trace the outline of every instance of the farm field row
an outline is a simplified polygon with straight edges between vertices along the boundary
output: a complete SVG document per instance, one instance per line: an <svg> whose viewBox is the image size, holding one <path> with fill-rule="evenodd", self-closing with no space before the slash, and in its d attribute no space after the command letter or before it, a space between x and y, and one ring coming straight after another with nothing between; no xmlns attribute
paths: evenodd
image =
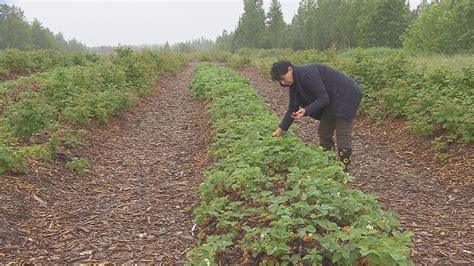
<svg viewBox="0 0 474 266"><path fill-rule="evenodd" d="M100 121L105 122L110 117L119 113L133 104L137 98L149 93L156 81L160 76L176 72L187 60L184 55L144 51L136 53L128 49L118 50L117 55L86 66L77 66L66 68L60 68L20 79L0 84L0 95L2 96L0 104L0 172L11 170L24 171L26 167L26 160L33 158L48 158L57 154L59 149L72 147L80 139L84 132L76 125L83 125L93 121ZM77 157L72 163L71 167L81 172L86 162Z"/></svg>
<svg viewBox="0 0 474 266"><path fill-rule="evenodd" d="M40 50L22 51L15 49L4 49L0 51L0 81L4 81L39 72L43 72L55 68L76 66L80 65L83 66L90 65L102 59L97 54L89 54L77 52L63 52L52 50Z"/></svg>
<svg viewBox="0 0 474 266"><path fill-rule="evenodd" d="M378 205L374 198L359 191L347 188L344 184L351 179L331 157L320 149L305 145L292 134L281 138L273 138L270 131L277 122L276 116L270 112L262 99L243 77L227 68L207 64L199 65L191 86L197 98L209 100L213 123L213 130L216 137L211 153L216 160L213 166L206 172L204 182L200 185L201 203L196 209L196 221L199 231L199 245L187 254L191 264L206 261L213 264L252 263L296 263L305 261L316 263L330 262L346 264L355 263L396 264L408 264L411 244L411 232L398 232L398 222L392 213L383 211Z"/></svg>

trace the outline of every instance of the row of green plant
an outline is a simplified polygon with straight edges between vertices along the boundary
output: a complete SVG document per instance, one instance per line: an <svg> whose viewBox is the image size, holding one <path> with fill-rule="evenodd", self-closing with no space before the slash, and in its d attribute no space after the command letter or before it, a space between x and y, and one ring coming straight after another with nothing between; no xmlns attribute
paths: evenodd
<svg viewBox="0 0 474 266"><path fill-rule="evenodd" d="M63 52L52 50L42 50L22 51L15 49L5 49L0 51L0 79L8 76L12 74L19 75L28 74L45 71L49 69L60 67L67 67L76 65L80 65L84 66L95 62L100 59L98 55L75 52Z"/></svg>
<svg viewBox="0 0 474 266"><path fill-rule="evenodd" d="M468 144L474 142L474 67L465 68L461 71L454 71L443 68L439 68L432 71L414 71L415 67L407 57L389 57L380 61L369 58L359 58L352 62L339 65L343 70L360 80L363 85L363 90L366 94L362 109L375 119L386 117L404 117L407 121L407 129L418 134L440 136L448 141L461 140Z"/></svg>
<svg viewBox="0 0 474 266"><path fill-rule="evenodd" d="M279 121L248 81L228 68L204 63L198 66L191 87L197 99L209 101L212 118L212 128L215 138L210 151L215 160L211 168L206 171L203 182L199 188L201 199L200 205L195 208L195 221L197 225L198 245L187 253L189 265L205 265L255 263L282 264L308 262L318 265L325 263L350 264L411 264L409 257L412 233L398 231L399 225L394 213L383 211L374 197L357 190L346 188L345 183L353 178L342 171L341 164L333 159L334 153L324 152L318 147L306 145L290 132L280 138L272 137L272 131Z"/></svg>
<svg viewBox="0 0 474 266"><path fill-rule="evenodd" d="M235 54L226 55L221 52L217 52L218 56L226 58L232 66L237 67L251 66L256 68L268 75L272 62L283 59L288 60L295 64L321 63L330 65L361 81L361 87L365 94L363 99L361 111L377 120L389 117L404 117L407 121L407 129L418 134L440 137L449 142L456 140L461 140L468 144L474 142L474 79L474 69L472 62L461 69L451 69L447 67L430 67L417 64L418 56L402 50L392 49L355 49L349 52L340 53L333 47L323 52L311 50L293 52L281 49L267 50L260 50L244 49ZM208 54L205 58L211 58Z"/></svg>
<svg viewBox="0 0 474 266"><path fill-rule="evenodd" d="M146 94L152 89L156 81L162 74L175 72L188 60L182 55L146 51L134 53L129 49L118 49L116 55L92 65L57 69L25 78L0 84L0 93L1 97L0 108L0 173L12 169L22 170L27 159L32 157L41 158L48 158L55 155L59 145L72 145L79 140L76 125L83 125L94 120L104 122L110 117L117 114L134 103L136 98Z"/></svg>

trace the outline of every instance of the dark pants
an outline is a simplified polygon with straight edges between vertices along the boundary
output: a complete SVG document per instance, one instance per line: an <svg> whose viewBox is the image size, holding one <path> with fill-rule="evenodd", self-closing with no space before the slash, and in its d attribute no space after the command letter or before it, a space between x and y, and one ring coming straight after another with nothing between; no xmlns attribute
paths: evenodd
<svg viewBox="0 0 474 266"><path fill-rule="evenodd" d="M320 139L320 144L323 148L328 150L334 148L334 142L333 138L334 134L334 130L336 133L336 138L337 148L340 150L348 150L352 148L352 132L354 121L348 121L338 117L330 112L326 111L322 115L320 121L318 130L318 134Z"/></svg>

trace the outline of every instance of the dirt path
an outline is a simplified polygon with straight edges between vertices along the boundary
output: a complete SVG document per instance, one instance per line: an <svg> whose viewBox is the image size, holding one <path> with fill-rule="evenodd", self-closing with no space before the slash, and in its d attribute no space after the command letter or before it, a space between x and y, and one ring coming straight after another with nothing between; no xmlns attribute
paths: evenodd
<svg viewBox="0 0 474 266"><path fill-rule="evenodd" d="M106 125L95 125L88 129L87 139L75 152L89 160L89 173L82 178L64 170L64 161L60 158L48 163L38 163L33 171L25 177L9 177L3 180L21 179L35 184L36 188L19 196L31 204L25 209L18 209L18 213L28 213L17 222L6 217L0 223L4 236L0 238L0 261L63 262L112 262L116 263L137 262L184 263L186 252L196 242L191 235L192 215L189 208L198 201L197 188L201 181L201 172L207 163L207 151L210 141L210 120L204 105L194 100L188 86L193 75L194 65L190 64L176 76L162 79L153 93L142 99L139 103L119 117L113 119ZM44 204L32 197L33 193L44 200ZM12 191L22 188L10 182ZM17 227L17 231L11 230L7 226ZM3 202L11 202L2 197Z"/></svg>
<svg viewBox="0 0 474 266"><path fill-rule="evenodd" d="M354 150L352 174L357 178L351 186L378 196L380 202L384 209L394 211L399 213L402 228L410 230L415 233L416 250L413 258L415 262L425 264L440 263L445 264L474 262L474 189L472 185L474 160L469 152L461 163L450 165L455 169L454 173L460 173L464 176L455 178L454 182L448 178L439 176L441 172L430 169L417 160L411 160L407 153L412 153L416 146L410 150L398 149L392 145L390 137L384 129L378 129L367 119L362 118L357 121L354 131ZM240 69L239 72L248 78L277 114L282 117L288 105L288 99L287 90L281 89L275 84L270 82L254 69ZM296 133L307 143L318 144L317 129L317 121L309 119L303 119ZM403 133L397 132L395 138L404 138ZM415 141L415 145L425 145ZM422 152L420 156L427 155Z"/></svg>

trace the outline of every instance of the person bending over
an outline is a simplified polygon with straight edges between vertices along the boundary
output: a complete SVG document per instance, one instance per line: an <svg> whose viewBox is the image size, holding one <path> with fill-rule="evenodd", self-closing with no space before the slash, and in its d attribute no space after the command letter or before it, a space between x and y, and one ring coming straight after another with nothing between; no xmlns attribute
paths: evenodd
<svg viewBox="0 0 474 266"><path fill-rule="evenodd" d="M289 88L289 104L288 109L281 122L278 128L273 132L273 136L280 137L285 130L286 132L294 120L307 116L320 121L318 129L320 144L324 150L329 150L333 149L335 144L333 138L335 131L338 154L340 159L344 164L346 173L349 170L352 152L352 131L355 117L361 101L363 94L359 86L359 82L335 69L322 64L309 64L296 66L288 61L279 61L273 63L271 71L272 81L278 81L281 86Z"/></svg>

